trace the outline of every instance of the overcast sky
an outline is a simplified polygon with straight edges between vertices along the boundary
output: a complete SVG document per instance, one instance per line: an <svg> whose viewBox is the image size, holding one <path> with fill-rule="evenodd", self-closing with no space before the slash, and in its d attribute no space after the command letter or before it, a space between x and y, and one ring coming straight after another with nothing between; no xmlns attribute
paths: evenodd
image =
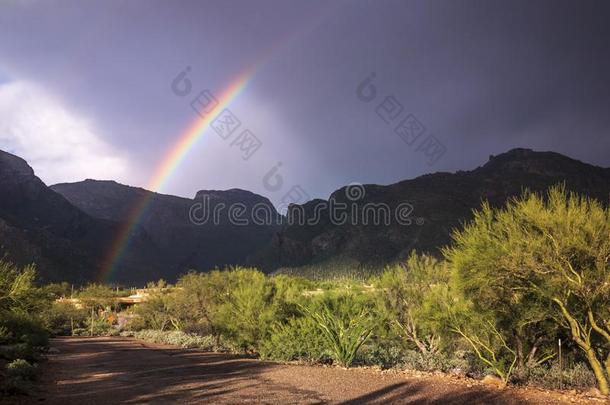
<svg viewBox="0 0 610 405"><path fill-rule="evenodd" d="M387 184L435 171L468 170L486 162L489 156L517 147L556 151L595 164L610 167L610 1L464 1L315 0L241 1L0 1L0 149L24 156L47 184L92 178L109 179L144 187L174 143L198 117L189 105L193 95L206 88L218 96L243 71L255 72L228 108L263 144L246 162L238 148L208 129L160 191L190 197L201 189L243 188L265 195L277 204L293 185L300 185L310 197L327 198L332 191L351 182ZM408 143L393 131L409 113L426 128L422 134L410 132ZM192 95L181 97L172 92L172 80L189 65ZM358 85L374 71L375 99L357 96ZM265 174L279 162L283 184L274 188L264 187ZM447 151L432 164L429 147L432 140ZM389 95L402 105L381 118Z"/></svg>

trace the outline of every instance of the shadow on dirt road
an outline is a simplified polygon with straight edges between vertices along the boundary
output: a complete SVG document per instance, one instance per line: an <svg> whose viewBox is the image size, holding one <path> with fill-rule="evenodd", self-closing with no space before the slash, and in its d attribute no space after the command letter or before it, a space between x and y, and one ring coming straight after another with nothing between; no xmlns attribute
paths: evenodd
<svg viewBox="0 0 610 405"><path fill-rule="evenodd" d="M185 350L145 343L128 338L71 338L56 338L51 343L59 352L51 356L44 368L44 379L40 390L31 403L62 404L170 403L301 403L306 404L329 403L358 404L368 403L451 404L503 404L558 403L548 398L522 399L515 391L478 387L467 388L464 384L450 383L440 378L409 379L398 373L384 374L370 370L347 370L336 368L277 364L227 355Z"/></svg>

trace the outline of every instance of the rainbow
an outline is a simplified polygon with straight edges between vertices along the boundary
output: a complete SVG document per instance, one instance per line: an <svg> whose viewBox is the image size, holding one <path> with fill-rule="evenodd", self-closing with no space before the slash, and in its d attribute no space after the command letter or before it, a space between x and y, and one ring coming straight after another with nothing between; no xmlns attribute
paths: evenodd
<svg viewBox="0 0 610 405"><path fill-rule="evenodd" d="M220 95L216 95L218 104L211 113L202 118L197 118L179 138L170 151L163 159L146 187L152 193L147 193L131 208L124 224L119 230L116 237L111 244L110 248L102 263L99 281L108 283L129 246L131 237L142 221L150 206L154 193L162 189L199 139L203 136L212 120L242 92L260 69L266 64L282 49L306 36L314 30L339 8L340 4L336 2L331 4L328 8L320 10L290 35L280 39L269 48L267 52L260 56L256 62L230 82Z"/></svg>
<svg viewBox="0 0 610 405"><path fill-rule="evenodd" d="M131 236L141 223L150 206L154 193L162 189L199 139L203 136L212 120L242 92L255 72L255 69L249 69L231 82L217 98L218 103L214 110L202 118L198 118L180 137L158 167L146 188L151 193L146 193L130 210L124 225L119 230L117 236L112 243L108 253L102 263L100 281L105 282L109 281L118 264L122 259L130 243Z"/></svg>

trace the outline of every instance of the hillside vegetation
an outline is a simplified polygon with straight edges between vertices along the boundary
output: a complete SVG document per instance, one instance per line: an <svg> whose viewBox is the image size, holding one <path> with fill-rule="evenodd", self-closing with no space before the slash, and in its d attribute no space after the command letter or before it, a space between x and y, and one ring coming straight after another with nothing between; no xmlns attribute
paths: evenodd
<svg viewBox="0 0 610 405"><path fill-rule="evenodd" d="M570 387L583 389L596 385L603 394L609 395L610 357L610 210L599 202L553 187L545 195L526 193L497 209L485 204L461 230L454 232L452 244L443 250L443 259L413 253L403 264L387 267L384 272L365 279L313 280L293 275L267 276L255 269L239 268L207 273L189 272L171 286L162 281L150 285L148 300L122 312L115 291L103 286L90 286L76 293L81 299L81 306L56 302L40 317L47 329L58 334L102 334L121 333L153 341L217 351L241 352L272 360L338 364L343 366L372 365L442 371L479 377L492 373L505 384L535 384L551 388ZM19 307L7 306L1 313L10 319L20 313ZM9 294L14 283L2 283L1 296ZM0 269L15 279L15 270L5 266ZM31 280L32 269L26 269L20 276ZM5 334L14 326L2 320ZM562 341L562 357L558 353L558 341Z"/></svg>

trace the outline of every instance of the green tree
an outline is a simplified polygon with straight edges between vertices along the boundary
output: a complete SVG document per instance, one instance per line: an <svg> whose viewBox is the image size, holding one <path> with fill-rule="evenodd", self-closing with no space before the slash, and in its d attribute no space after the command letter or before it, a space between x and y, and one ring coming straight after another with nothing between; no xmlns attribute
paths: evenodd
<svg viewBox="0 0 610 405"><path fill-rule="evenodd" d="M111 329L111 325L108 319L104 315L104 313L115 312L118 308L118 294L110 287L100 284L91 284L78 292L76 296L80 301L83 307L89 314L87 327L91 336L107 333Z"/></svg>
<svg viewBox="0 0 610 405"><path fill-rule="evenodd" d="M118 301L118 297L114 290L107 286L100 284L91 284L77 292L76 296L81 302L84 307L90 310L97 311L116 308Z"/></svg>
<svg viewBox="0 0 610 405"><path fill-rule="evenodd" d="M277 307L274 303L275 288L273 283L262 273L253 269L240 269L227 272L230 287L222 304L218 309L218 321L222 326L223 332L236 346L240 347L245 351L256 351L263 339L267 338L271 331L271 327L277 319Z"/></svg>
<svg viewBox="0 0 610 405"><path fill-rule="evenodd" d="M218 311L221 305L227 301L230 295L230 287L229 273L216 270L209 273L200 273L192 272L181 277L170 297L169 309L172 316L172 324L184 331L205 335L209 334L215 336L218 344L222 330L218 317Z"/></svg>
<svg viewBox="0 0 610 405"><path fill-rule="evenodd" d="M534 333L531 328L543 331L549 320L569 331L574 342L583 352L596 376L601 393L609 394L610 358L610 211L594 200L571 193L559 186L551 188L545 196L527 193L521 198L510 200L504 209L494 209L486 204L463 230L454 234L454 246L444 252L454 268L460 290L480 306L506 304L493 312L501 322L508 322L511 329L522 327L525 335ZM510 321L511 314L517 321Z"/></svg>
<svg viewBox="0 0 610 405"><path fill-rule="evenodd" d="M42 312L43 323L48 330L54 335L71 335L75 329L86 328L86 324L89 319L89 314L85 309L77 308L72 302L53 302L47 309Z"/></svg>
<svg viewBox="0 0 610 405"><path fill-rule="evenodd" d="M440 348L440 336L432 329L427 316L423 311L423 307L425 300L435 285L446 282L449 277L449 272L444 263L430 256L418 256L414 251L408 259L405 265L396 265L386 269L376 283L377 291L381 306L390 325L398 334L416 347L423 354L437 352Z"/></svg>
<svg viewBox="0 0 610 405"><path fill-rule="evenodd" d="M0 261L0 311L18 311L26 313L35 313L42 309L46 304L46 298L43 292L34 284L37 276L36 270L33 265L27 266L21 269L9 262Z"/></svg>
<svg viewBox="0 0 610 405"><path fill-rule="evenodd" d="M148 296L143 302L135 306L133 311L138 317L138 322L143 328L148 329L164 331L170 328L179 329L179 323L171 311L173 298L169 290L167 283L162 279L157 282L152 282L147 285Z"/></svg>
<svg viewBox="0 0 610 405"><path fill-rule="evenodd" d="M509 381L517 362L517 352L514 347L510 330L502 329L498 320L494 316L493 311L483 311L473 300L466 298L453 282L435 285L425 300L423 311L434 326L433 329L443 336L459 336L464 343L471 349L480 361L502 379L505 384Z"/></svg>
<svg viewBox="0 0 610 405"><path fill-rule="evenodd" d="M22 356L32 360L35 356L31 355L36 347L47 345L47 333L42 324L40 315L44 309L49 306L50 300L43 290L36 285L36 271L34 266L27 266L20 268L9 262L0 261L0 341L14 348L18 348L17 352L23 351L29 353ZM8 360L15 360L9 356L0 353L0 357L4 357Z"/></svg>

